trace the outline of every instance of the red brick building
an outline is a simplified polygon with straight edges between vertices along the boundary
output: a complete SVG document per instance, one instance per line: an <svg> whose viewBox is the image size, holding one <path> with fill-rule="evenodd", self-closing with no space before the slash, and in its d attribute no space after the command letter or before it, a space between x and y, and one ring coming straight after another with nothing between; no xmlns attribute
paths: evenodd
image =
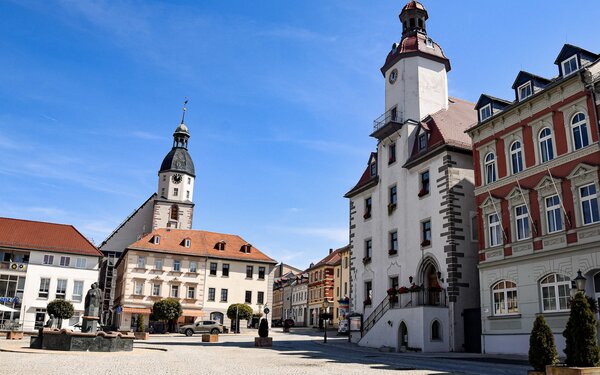
<svg viewBox="0 0 600 375"><path fill-rule="evenodd" d="M558 76L550 79L522 71L518 73L512 87L515 91L515 101L508 101L483 94L477 103L478 123L466 131L473 139L477 220L479 252L480 292L481 297L483 350L489 353L527 353L529 333L536 315L543 313L552 329L560 352L564 344L562 333L568 317L572 281L580 270L587 281L586 294L600 299L600 252L599 175L600 157L598 115L600 108L600 55L566 43L554 62L558 67Z"/></svg>

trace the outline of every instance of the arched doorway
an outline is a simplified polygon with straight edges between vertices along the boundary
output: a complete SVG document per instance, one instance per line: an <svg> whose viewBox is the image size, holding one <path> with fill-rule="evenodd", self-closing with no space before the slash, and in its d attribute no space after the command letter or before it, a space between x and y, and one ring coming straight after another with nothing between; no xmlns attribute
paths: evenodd
<svg viewBox="0 0 600 375"><path fill-rule="evenodd" d="M405 350L408 346L408 330L407 326L404 321L402 321L399 326L398 339L398 351L400 351Z"/></svg>
<svg viewBox="0 0 600 375"><path fill-rule="evenodd" d="M439 278L438 274L438 270L434 262L430 259L426 259L423 265L423 273L422 278L426 293L424 297L425 299L425 303L429 305L440 305L441 299L441 287Z"/></svg>

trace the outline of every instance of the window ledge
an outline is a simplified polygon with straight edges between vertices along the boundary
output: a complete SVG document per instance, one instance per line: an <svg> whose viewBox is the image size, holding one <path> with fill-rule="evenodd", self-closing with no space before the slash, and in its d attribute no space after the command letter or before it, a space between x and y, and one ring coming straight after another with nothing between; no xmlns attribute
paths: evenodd
<svg viewBox="0 0 600 375"><path fill-rule="evenodd" d="M570 310L566 310L562 311L549 311L543 312L536 314L536 316L539 315L554 317L562 317L560 316L568 317L570 314Z"/></svg>
<svg viewBox="0 0 600 375"><path fill-rule="evenodd" d="M169 275L172 275L179 276L183 274L183 272L179 271L169 271Z"/></svg>
<svg viewBox="0 0 600 375"><path fill-rule="evenodd" d="M513 314L497 315L488 316L487 319L492 320L498 320L513 319L517 318L518 319L522 318L520 313L517 314Z"/></svg>

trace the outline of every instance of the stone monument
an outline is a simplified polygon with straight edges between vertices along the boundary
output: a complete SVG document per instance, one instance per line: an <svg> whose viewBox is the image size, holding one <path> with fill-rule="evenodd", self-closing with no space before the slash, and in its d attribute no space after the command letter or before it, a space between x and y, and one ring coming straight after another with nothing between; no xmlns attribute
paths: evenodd
<svg viewBox="0 0 600 375"><path fill-rule="evenodd" d="M102 293L98 286L98 283L94 282L92 285L85 298L84 311L84 315L82 318L82 332L87 333L93 333L97 332L97 325L99 320L101 299L102 299Z"/></svg>

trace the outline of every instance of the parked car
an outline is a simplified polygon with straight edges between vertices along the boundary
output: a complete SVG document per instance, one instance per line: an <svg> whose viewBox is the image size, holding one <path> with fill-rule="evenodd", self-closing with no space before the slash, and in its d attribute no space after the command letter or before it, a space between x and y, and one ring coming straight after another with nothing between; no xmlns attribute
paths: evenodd
<svg viewBox="0 0 600 375"><path fill-rule="evenodd" d="M215 321L208 320L204 321L199 321L193 324L186 325L179 327L179 333L184 334L187 336L191 336L195 333L202 333L219 334L224 332L224 328L223 325Z"/></svg>

